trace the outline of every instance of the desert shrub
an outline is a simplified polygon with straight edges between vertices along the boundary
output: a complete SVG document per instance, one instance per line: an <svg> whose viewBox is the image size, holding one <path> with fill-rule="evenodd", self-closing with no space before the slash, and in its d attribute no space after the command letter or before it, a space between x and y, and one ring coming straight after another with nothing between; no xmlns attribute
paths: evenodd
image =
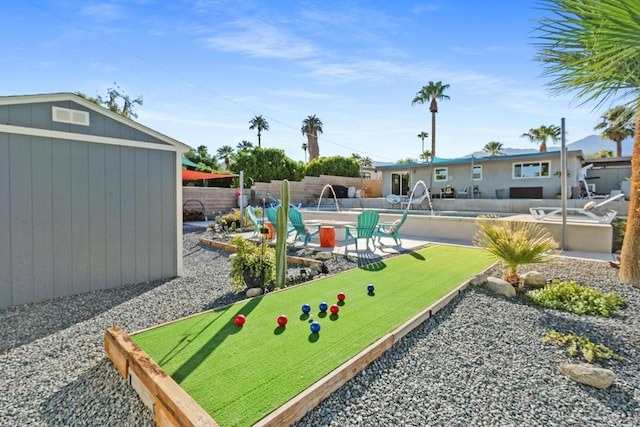
<svg viewBox="0 0 640 427"><path fill-rule="evenodd" d="M549 330L543 338L543 343L548 344L555 344L561 347L567 347L567 353L572 357L580 357L589 363L593 363L600 359L613 359L621 361L624 359L602 344L595 344L588 338L571 334L564 334L554 330Z"/></svg>
<svg viewBox="0 0 640 427"><path fill-rule="evenodd" d="M547 230L535 223L508 221L500 221L490 216L480 216L476 222L480 229L474 237L474 243L478 246L486 248L489 252L496 256L504 266L503 278L519 290L520 279L517 269L520 265L535 263L545 263L552 260L552 250L558 246L551 234Z"/></svg>
<svg viewBox="0 0 640 427"><path fill-rule="evenodd" d="M534 303L544 307L563 310L578 314L584 314L597 315L608 317L619 312L620 308L626 301L615 292L605 294L596 289L586 286L579 286L575 281L561 282L555 278L552 283L541 289L530 291L524 294L526 298Z"/></svg>
<svg viewBox="0 0 640 427"><path fill-rule="evenodd" d="M250 287L262 287L268 289L272 289L276 278L276 271L275 266L276 262L275 249L270 247L267 242L258 245L237 235L230 243L237 247L236 255L231 259L232 268L230 273L234 286L239 290L245 286Z"/></svg>

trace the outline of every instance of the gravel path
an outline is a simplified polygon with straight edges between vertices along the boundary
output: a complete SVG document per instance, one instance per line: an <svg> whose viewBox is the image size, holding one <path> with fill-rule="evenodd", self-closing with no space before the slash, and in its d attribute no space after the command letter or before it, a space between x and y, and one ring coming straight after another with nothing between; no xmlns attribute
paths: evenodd
<svg viewBox="0 0 640 427"><path fill-rule="evenodd" d="M404 339L300 421L299 426L333 425L490 426L640 426L640 291L617 283L617 271L603 263L566 259L558 263L535 267L549 276L617 292L630 300L620 316L608 319L580 316L537 308L518 300L508 300L474 287ZM184 233L184 276L174 280L98 292L0 311L0 426L153 426L153 418L104 354L102 339L106 328L115 324L130 332L241 299L229 288L228 252L198 245L201 232ZM626 359L622 362L601 363L619 376L610 390L602 391L577 384L556 373L559 364L572 361L560 348L540 344L546 328L570 331L604 344ZM331 271L355 267L357 263L339 258L328 262Z"/></svg>

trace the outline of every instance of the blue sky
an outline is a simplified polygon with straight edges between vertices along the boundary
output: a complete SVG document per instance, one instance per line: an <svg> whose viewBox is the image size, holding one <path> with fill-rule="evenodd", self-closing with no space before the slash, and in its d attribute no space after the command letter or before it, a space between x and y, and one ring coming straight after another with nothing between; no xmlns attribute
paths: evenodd
<svg viewBox="0 0 640 427"><path fill-rule="evenodd" d="M257 137L248 122L254 115L263 114L272 128L262 136L262 147L283 149L290 158L303 161L301 122L312 113L322 119L324 132L319 139L321 156L360 154L385 163L419 155L421 148L420 131L432 132L428 105L410 105L417 91L431 80L448 84L450 100L439 102L436 137L438 157L459 157L481 149L488 141L498 141L510 148L537 148L520 134L541 125L560 124L561 116L566 118L568 143L595 133L593 129L605 108L597 110L573 102L571 96L551 96L532 47L534 20L542 15L536 1L470 0L408 1L310 1L140 0L118 1L28 0L7 2L3 5L0 95L13 95L79 91L91 96L104 95L115 81L128 96L142 96L145 104L137 109L139 122L193 147L204 145L213 153L224 144L234 147L243 139L257 144Z"/></svg>

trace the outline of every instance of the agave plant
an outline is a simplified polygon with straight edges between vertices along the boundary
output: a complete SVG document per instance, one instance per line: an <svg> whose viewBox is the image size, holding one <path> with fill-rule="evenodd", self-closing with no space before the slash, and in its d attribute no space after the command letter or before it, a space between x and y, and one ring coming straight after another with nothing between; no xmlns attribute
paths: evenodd
<svg viewBox="0 0 640 427"><path fill-rule="evenodd" d="M480 216L476 222L480 229L474 237L474 243L478 246L486 248L489 252L496 256L504 266L503 278L520 291L520 277L518 271L518 266L528 264L549 262L553 260L553 251L558 245L551 234L547 230L535 223L527 222L501 221L494 217Z"/></svg>

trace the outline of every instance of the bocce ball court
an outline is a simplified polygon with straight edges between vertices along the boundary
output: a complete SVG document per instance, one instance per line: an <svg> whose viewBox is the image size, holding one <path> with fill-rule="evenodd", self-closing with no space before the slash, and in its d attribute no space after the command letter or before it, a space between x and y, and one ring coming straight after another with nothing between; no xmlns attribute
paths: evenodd
<svg viewBox="0 0 640 427"><path fill-rule="evenodd" d="M477 248L441 245L432 245L421 250L387 259L377 263L199 314L128 335L117 327L109 328L105 336L105 350L120 372L131 384L154 414L158 425L287 425L296 421L379 356L401 338L445 305L466 287L469 278L489 267L496 260L487 252ZM340 307L338 313L320 312L321 302ZM241 326L236 326L237 315L244 315L246 322ZM280 327L277 320L282 314L287 317L287 324ZM321 325L318 333L311 332L312 321ZM301 310L305 303L312 307L307 315ZM345 294L344 302L337 301L340 292ZM369 284L374 286L373 292L368 291Z"/></svg>

